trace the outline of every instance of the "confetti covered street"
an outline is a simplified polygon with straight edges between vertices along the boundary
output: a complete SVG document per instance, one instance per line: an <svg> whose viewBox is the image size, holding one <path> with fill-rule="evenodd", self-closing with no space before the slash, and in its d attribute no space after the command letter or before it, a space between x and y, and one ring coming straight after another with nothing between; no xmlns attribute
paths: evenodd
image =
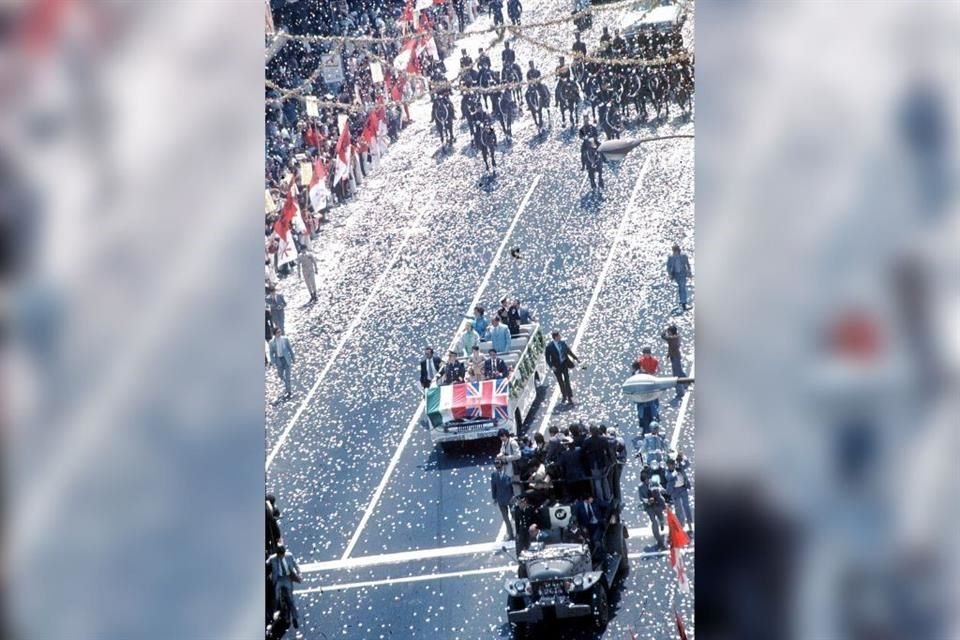
<svg viewBox="0 0 960 640"><path fill-rule="evenodd" d="M665 552L658 552L637 493L640 465L634 457L641 436L635 406L623 398L620 386L645 345L660 362L660 375L671 375L663 331L670 323L678 327L685 373L694 375L694 310L683 311L664 265L674 243L680 245L694 267L694 143L684 137L645 144L605 170L605 190L593 193L580 166L580 140L552 108L552 126L542 139L526 110L513 126L513 143L499 142L496 177L487 181L465 123L457 119L452 153L444 153L431 123L429 96L409 105L412 121L350 201L331 210L312 245L319 264L315 303L295 270L277 285L287 302L285 332L296 355L290 399L272 366L266 369L266 490L277 497L284 542L298 562L305 581L296 588L302 638L510 638L513 632L506 620L504 581L516 575L516 562L490 495L490 476L499 442L488 439L449 453L432 444L424 424L419 364L425 346L443 354L476 303L491 313L504 295L522 300L547 332L557 328L583 362L570 374L576 405L561 404L558 385L551 374L527 424L527 435L579 421L616 427L626 440L629 456L622 481L632 567L602 635L574 626L552 632L553 638L675 638L674 607L693 628L693 597L680 595ZM660 421L664 438L696 467L694 436L695 393L692 386L681 402L670 402L673 391L663 393ZM694 134L693 121L675 114L656 124L628 124L624 138ZM543 70L555 66L555 55L519 39L514 44L519 62L534 58ZM456 47L500 49L495 33L467 34ZM529 3L523 17L532 21L557 14L557 2ZM692 545L685 560L689 579L695 582ZM592 46L602 20L584 38ZM481 17L474 27L489 26L489 17ZM571 29L553 38L565 42Z"/></svg>

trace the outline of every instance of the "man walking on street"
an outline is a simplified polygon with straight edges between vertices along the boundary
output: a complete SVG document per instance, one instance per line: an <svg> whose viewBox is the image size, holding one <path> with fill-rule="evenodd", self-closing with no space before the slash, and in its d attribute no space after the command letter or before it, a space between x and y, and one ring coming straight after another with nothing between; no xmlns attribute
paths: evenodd
<svg viewBox="0 0 960 640"><path fill-rule="evenodd" d="M274 327L274 337L270 344L270 353L271 361L276 368L278 376L283 382L285 386L287 399L292 396L291 369L294 362L294 355L288 338L282 334L280 327Z"/></svg>
<svg viewBox="0 0 960 640"><path fill-rule="evenodd" d="M659 420L659 398L655 398L646 402L637 402L638 424L643 435L648 434L650 422ZM649 346L642 349L642 355L633 362L632 369L634 374L641 374L656 375L658 371L659 365L657 358L652 355L652 350Z"/></svg>
<svg viewBox="0 0 960 640"><path fill-rule="evenodd" d="M270 572L274 586L276 602L283 603L281 589L287 589L290 595L289 600L291 607L291 615L294 628L299 628L298 614L293 597L293 584L302 582L299 568L294 557L286 552L285 545L281 544L277 546L277 552L266 559L266 565Z"/></svg>
<svg viewBox="0 0 960 640"><path fill-rule="evenodd" d="M491 475L491 497L494 503L498 506L502 518L506 528L507 536L507 540L512 540L515 538L513 527L510 520L508 507L513 496L512 478L504 471L504 463L498 459L495 463L495 470Z"/></svg>
<svg viewBox="0 0 960 640"><path fill-rule="evenodd" d="M658 550L667 550L663 533L665 526L665 513L666 505L658 476L646 476L639 488L640 501L651 522L652 533L657 543Z"/></svg>
<svg viewBox="0 0 960 640"><path fill-rule="evenodd" d="M687 464L681 453L677 453L677 460L669 459L667 463L666 489L672 500L676 514L681 525L686 527L689 533L693 534L693 517L689 497L689 492L692 487L687 471ZM679 461L681 465L677 466Z"/></svg>
<svg viewBox="0 0 960 640"><path fill-rule="evenodd" d="M687 256L681 252L679 245L675 244L672 247L672 254L668 257L666 266L668 274L677 284L678 288L679 301L683 310L688 310L687 278L692 277L692 270Z"/></svg>
<svg viewBox="0 0 960 640"><path fill-rule="evenodd" d="M318 269L316 257L309 251L305 250L298 255L298 268L301 278L305 283L310 295L310 302L317 302L318 298L317 293L316 281L315 277L318 273Z"/></svg>
<svg viewBox="0 0 960 640"><path fill-rule="evenodd" d="M680 349L681 341L676 325L672 324L661 334L662 339L666 341L668 346L668 356L671 362L672 376L677 377L685 377L682 365L681 353ZM684 384L676 384L676 395L673 401L678 402L682 397L684 393Z"/></svg>
<svg viewBox="0 0 960 640"><path fill-rule="evenodd" d="M545 350L546 361L553 371L558 382L564 401L573 405L573 394L570 382L569 371L574 366L571 359L579 362L579 358L574 354L565 341L561 340L561 333L555 329L552 333L552 340Z"/></svg>

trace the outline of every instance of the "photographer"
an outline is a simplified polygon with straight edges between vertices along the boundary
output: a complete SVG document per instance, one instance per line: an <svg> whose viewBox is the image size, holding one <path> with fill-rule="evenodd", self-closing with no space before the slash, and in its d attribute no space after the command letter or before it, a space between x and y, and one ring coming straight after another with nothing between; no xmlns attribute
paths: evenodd
<svg viewBox="0 0 960 640"><path fill-rule="evenodd" d="M689 493L692 488L692 484L686 471L690 463L684 458L682 452L678 452L675 460L670 458L667 463L666 490L674 506L680 524L688 530L689 534L693 535L693 517L689 497Z"/></svg>
<svg viewBox="0 0 960 640"><path fill-rule="evenodd" d="M658 476L646 477L639 488L639 495L641 503L651 522L652 533L657 542L657 550L667 550L662 530L666 527L665 520L666 501Z"/></svg>

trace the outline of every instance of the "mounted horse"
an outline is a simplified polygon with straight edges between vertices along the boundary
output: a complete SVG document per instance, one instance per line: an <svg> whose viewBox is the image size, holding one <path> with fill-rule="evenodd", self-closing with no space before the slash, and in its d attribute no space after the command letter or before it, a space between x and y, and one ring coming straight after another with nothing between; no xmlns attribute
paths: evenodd
<svg viewBox="0 0 960 640"><path fill-rule="evenodd" d="M556 87L555 94L556 101L561 114L563 124L566 124L566 114L570 114L570 122L571 126L576 126L577 111L580 100L580 91L575 81L571 78L561 78L558 82Z"/></svg>
<svg viewBox="0 0 960 640"><path fill-rule="evenodd" d="M545 130L542 114L544 109L549 109L550 95L549 91L543 83L538 81L534 84L528 85L525 96L527 106L538 128L538 132L541 133Z"/></svg>
<svg viewBox="0 0 960 640"><path fill-rule="evenodd" d="M441 142L443 146L452 145L455 139L453 128L453 121L455 116L453 103L447 95L438 95L432 103L432 121L436 123Z"/></svg>

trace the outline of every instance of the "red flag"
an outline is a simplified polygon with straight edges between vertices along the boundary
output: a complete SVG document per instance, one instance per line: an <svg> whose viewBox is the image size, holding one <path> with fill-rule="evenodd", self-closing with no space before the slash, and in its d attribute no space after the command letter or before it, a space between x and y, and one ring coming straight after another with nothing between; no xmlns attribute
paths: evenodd
<svg viewBox="0 0 960 640"><path fill-rule="evenodd" d="M307 127L307 128L304 134L304 142L315 147L319 151L321 150L321 146L324 138L311 122Z"/></svg>
<svg viewBox="0 0 960 640"><path fill-rule="evenodd" d="M412 23L414 20L414 0L407 0L406 4L402 13L401 20L403 22L408 22Z"/></svg>
<svg viewBox="0 0 960 640"><path fill-rule="evenodd" d="M678 585L681 591L687 594L690 594L690 588L683 565L683 547L689 545L689 537L683 529L672 509L667 509L667 522L669 531L670 551L670 563L677 575Z"/></svg>
<svg viewBox="0 0 960 640"><path fill-rule="evenodd" d="M677 628L679 640L688 640L684 625L679 613L675 609L675 620Z"/></svg>
<svg viewBox="0 0 960 640"><path fill-rule="evenodd" d="M349 178L350 168L352 157L351 137L349 130L349 121L345 122L336 146L335 159L336 163L334 177L334 184L339 184L340 182Z"/></svg>
<svg viewBox="0 0 960 640"><path fill-rule="evenodd" d="M291 184L288 190L281 213L274 226L274 230L281 239L285 238L290 229L294 217L299 212L299 208L296 202L295 195L295 185Z"/></svg>
<svg viewBox="0 0 960 640"><path fill-rule="evenodd" d="M378 112L375 110L370 112L367 121L361 134L361 140L368 148L373 142L377 135L378 131L379 119Z"/></svg>

